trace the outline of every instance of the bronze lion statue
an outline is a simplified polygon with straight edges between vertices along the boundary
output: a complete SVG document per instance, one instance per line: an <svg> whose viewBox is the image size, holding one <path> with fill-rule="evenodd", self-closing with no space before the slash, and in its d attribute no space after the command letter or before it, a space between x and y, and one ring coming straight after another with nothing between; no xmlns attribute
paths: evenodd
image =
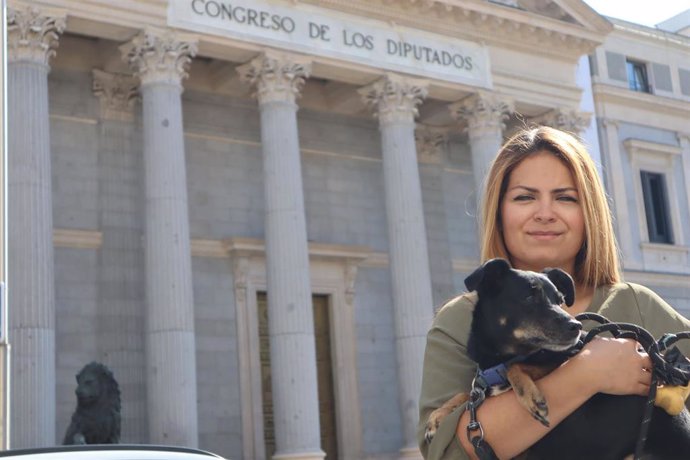
<svg viewBox="0 0 690 460"><path fill-rule="evenodd" d="M119 387L111 371L103 364L96 362L90 362L75 376L78 384L75 392L77 399L77 406L63 441L63 445L82 444L106 444L119 443L121 422L120 412L121 408L120 393Z"/></svg>

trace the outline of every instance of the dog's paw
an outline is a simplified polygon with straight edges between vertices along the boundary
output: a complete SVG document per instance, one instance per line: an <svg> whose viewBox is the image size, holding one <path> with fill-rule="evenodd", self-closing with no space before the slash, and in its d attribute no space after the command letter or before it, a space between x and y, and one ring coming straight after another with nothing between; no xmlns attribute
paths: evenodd
<svg viewBox="0 0 690 460"><path fill-rule="evenodd" d="M433 426L428 423L427 424L425 432L424 437L426 443L429 444L431 443L436 433L437 426Z"/></svg>
<svg viewBox="0 0 690 460"><path fill-rule="evenodd" d="M546 401L542 394L539 392L533 395L532 393L532 398L530 408L530 412L532 416L544 426L549 427L550 423L548 419L548 406Z"/></svg>
<svg viewBox="0 0 690 460"><path fill-rule="evenodd" d="M439 408L431 413L427 421L426 426L424 437L427 444L430 444L435 434L443 419L447 416L449 412L443 408Z"/></svg>
<svg viewBox="0 0 690 460"><path fill-rule="evenodd" d="M542 393L531 380L523 382L523 386L514 387L519 400L523 406L527 409L532 416L544 426L549 427L550 423L548 419L548 405Z"/></svg>
<svg viewBox="0 0 690 460"><path fill-rule="evenodd" d="M469 397L469 393L458 393L443 404L443 405L432 412L427 420L424 437L426 442L430 444L437 430L444 418L452 412L458 407L466 402Z"/></svg>

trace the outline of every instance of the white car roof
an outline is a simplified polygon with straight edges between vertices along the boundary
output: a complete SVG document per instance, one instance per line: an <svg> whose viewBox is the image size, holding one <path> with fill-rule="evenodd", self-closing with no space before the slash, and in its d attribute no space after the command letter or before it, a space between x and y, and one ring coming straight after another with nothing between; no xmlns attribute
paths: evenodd
<svg viewBox="0 0 690 460"><path fill-rule="evenodd" d="M0 458L23 460L225 460L218 455L200 450L182 447L146 445L133 445L111 444L106 445L59 446L46 448L11 450L0 452Z"/></svg>

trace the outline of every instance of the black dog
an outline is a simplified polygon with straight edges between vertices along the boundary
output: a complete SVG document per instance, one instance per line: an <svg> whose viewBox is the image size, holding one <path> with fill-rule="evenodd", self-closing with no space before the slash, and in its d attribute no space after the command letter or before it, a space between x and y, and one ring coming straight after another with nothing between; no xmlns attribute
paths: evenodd
<svg viewBox="0 0 690 460"><path fill-rule="evenodd" d="M504 259L493 259L481 266L464 281L468 289L477 292L478 298L473 315L467 352L481 369L489 369L506 362L519 361L508 366L506 376L520 401L538 421L548 426L548 405L533 381L549 373L572 355L570 351L579 339L581 326L560 307L564 303L569 306L574 302L574 285L569 275L560 269L548 269L541 273L514 270ZM634 452L646 401L643 396L615 396L598 393L564 420L529 450L529 459L579 460L584 459L619 460ZM678 416L671 416L655 406L645 449L657 459L677 460L690 458L690 415L685 408ZM427 440L432 437L441 420L457 406L468 400L466 393L457 395L431 414L427 423ZM496 394L508 388L508 383L490 388L486 395Z"/></svg>

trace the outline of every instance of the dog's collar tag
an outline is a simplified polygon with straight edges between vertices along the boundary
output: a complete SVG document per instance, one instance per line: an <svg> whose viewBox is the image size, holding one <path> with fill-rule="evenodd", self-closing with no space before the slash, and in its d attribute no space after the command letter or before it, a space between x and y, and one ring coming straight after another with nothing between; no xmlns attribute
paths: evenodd
<svg viewBox="0 0 690 460"><path fill-rule="evenodd" d="M496 386L502 386L509 385L509 382L507 378L507 367L505 363L500 364L487 369L478 371L477 379L481 380L484 385L486 389Z"/></svg>

